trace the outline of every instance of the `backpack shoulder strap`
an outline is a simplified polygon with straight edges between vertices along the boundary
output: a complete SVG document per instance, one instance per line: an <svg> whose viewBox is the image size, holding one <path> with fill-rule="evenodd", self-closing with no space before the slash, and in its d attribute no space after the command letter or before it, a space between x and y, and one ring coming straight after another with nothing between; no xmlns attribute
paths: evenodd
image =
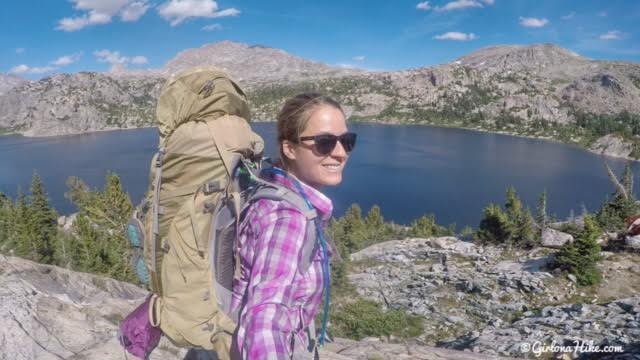
<svg viewBox="0 0 640 360"><path fill-rule="evenodd" d="M307 221L305 240L302 249L302 262L299 271L306 271L310 265L317 246L316 225L315 219L319 216L315 209L308 209L305 201L300 195L283 186L267 182L265 184L261 184L251 197L251 203L261 199L267 199L277 201L285 201L292 205L304 215Z"/></svg>

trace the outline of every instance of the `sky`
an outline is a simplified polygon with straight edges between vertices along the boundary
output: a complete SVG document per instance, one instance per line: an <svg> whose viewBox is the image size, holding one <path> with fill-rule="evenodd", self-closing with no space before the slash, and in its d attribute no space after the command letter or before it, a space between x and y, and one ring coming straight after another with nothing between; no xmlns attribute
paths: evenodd
<svg viewBox="0 0 640 360"><path fill-rule="evenodd" d="M134 70L161 68L181 51L224 40L277 48L297 56L335 66L354 67L372 70L400 70L447 63L475 50L491 45L553 43L592 59L640 62L640 0L435 0L427 1L327 0L323 1L193 0L4 0L0 14L0 71L31 79L37 79L57 73L71 73L81 71L109 71L125 68Z"/></svg>

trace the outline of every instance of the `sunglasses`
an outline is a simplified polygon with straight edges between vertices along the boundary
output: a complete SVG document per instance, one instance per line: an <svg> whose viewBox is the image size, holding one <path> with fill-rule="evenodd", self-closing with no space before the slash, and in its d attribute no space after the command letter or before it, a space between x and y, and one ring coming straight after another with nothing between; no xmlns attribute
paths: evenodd
<svg viewBox="0 0 640 360"><path fill-rule="evenodd" d="M348 132L338 136L331 134L321 134L313 136L308 136L300 137L298 141L314 140L314 144L316 152L320 155L324 156L330 154L334 149L339 141L346 152L351 152L354 148L356 143L357 133Z"/></svg>

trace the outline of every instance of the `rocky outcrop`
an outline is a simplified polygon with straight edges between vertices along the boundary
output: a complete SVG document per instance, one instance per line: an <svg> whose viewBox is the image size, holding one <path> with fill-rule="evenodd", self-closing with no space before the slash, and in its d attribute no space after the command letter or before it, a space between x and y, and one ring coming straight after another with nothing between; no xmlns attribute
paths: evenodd
<svg viewBox="0 0 640 360"><path fill-rule="evenodd" d="M560 249L565 243L570 242L574 240L572 235L550 228L546 228L542 230L541 239L541 245L545 247L554 248Z"/></svg>
<svg viewBox="0 0 640 360"><path fill-rule="evenodd" d="M616 157L627 158L631 153L633 149L633 143L626 141L621 137L616 135L607 135L598 139L591 145L590 150L596 153L609 156Z"/></svg>
<svg viewBox="0 0 640 360"><path fill-rule="evenodd" d="M492 247L482 247L452 238L433 239L408 239L377 244L352 255L353 274L349 277L360 295L383 304L386 308L398 308L425 317L425 333L418 338L421 343L482 354L521 357L533 357L532 353L523 351L523 347L537 342L573 345L573 341L578 340L597 345L620 345L624 351L632 351L640 340L640 297L634 289L640 284L640 277L634 264L640 257L636 254L618 255L606 253L607 260L599 265L605 276L604 284L595 289L580 288L572 281L560 274L554 275L545 267L554 255L550 250L540 248L526 252L514 252Z"/></svg>
<svg viewBox="0 0 640 360"><path fill-rule="evenodd" d="M145 298L147 292L133 285L94 275L74 272L57 267L38 264L18 258L0 255L0 360L115 359L134 358L125 354L117 339L118 328L120 321ZM331 360L360 359L389 359L466 360L491 358L449 349L439 349L427 346L385 343L373 340L359 342L343 339L338 339L321 350L321 358ZM212 360L216 358L204 352L177 348L164 337L151 355L150 360L178 359L199 360Z"/></svg>

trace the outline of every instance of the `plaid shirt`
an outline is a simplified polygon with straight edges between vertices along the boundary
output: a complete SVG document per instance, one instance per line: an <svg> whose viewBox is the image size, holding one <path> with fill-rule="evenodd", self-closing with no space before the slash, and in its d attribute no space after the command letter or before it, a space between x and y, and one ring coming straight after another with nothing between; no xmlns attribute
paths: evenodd
<svg viewBox="0 0 640 360"><path fill-rule="evenodd" d="M290 359L292 351L292 336L296 336L295 341L307 345L307 338L304 330L312 321L322 301L323 288L322 257L321 249L316 252L308 269L299 269L302 245L305 240L312 241L316 239L305 239L307 219L297 208L287 202L261 199L250 207L240 226L239 235L241 274L239 281L234 279L232 301L232 309L241 308L237 335L238 347L243 359ZM333 206L330 200L320 192L300 182L307 197L320 216L323 229L331 215ZM275 175L272 180L297 192L293 179L280 175Z"/></svg>

